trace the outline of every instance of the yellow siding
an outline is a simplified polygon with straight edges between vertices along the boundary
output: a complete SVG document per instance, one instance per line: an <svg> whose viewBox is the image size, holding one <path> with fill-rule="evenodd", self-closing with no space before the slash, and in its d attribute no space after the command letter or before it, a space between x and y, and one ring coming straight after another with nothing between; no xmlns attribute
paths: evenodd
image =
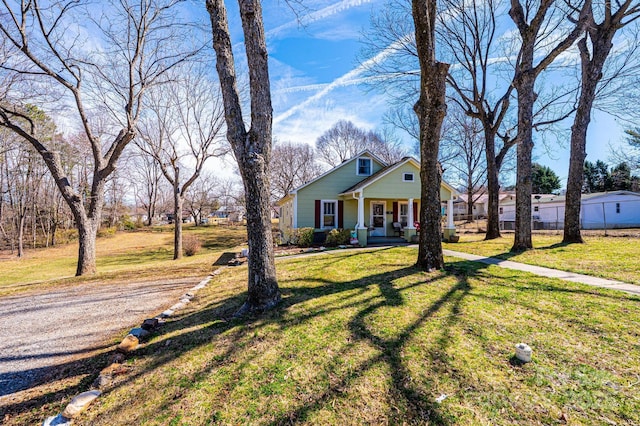
<svg viewBox="0 0 640 426"><path fill-rule="evenodd" d="M279 228L281 232L284 242L289 241L293 231L293 200L290 200L281 205L281 213L279 221Z"/></svg>
<svg viewBox="0 0 640 426"><path fill-rule="evenodd" d="M356 166L357 162L354 159L347 162L329 174L318 180L299 190L297 194L298 200L298 217L297 228L315 227L315 200L339 200L339 194L366 178L366 176L360 176L356 174ZM357 203L353 207L347 199L345 202L345 216L344 224L345 228L353 227L357 220ZM372 159L372 173L375 173L382 168L381 164Z"/></svg>
<svg viewBox="0 0 640 426"><path fill-rule="evenodd" d="M420 199L420 182L419 169L415 167L412 163L406 163L397 169L390 172L365 188L364 192L365 198L380 198L385 199L390 197L407 199L409 198ZM414 177L414 182L403 182L403 173L413 173Z"/></svg>

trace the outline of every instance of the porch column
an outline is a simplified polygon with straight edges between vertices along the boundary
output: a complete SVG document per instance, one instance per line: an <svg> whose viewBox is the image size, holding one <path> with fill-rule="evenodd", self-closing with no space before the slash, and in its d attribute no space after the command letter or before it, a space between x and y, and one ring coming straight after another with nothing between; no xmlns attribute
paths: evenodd
<svg viewBox="0 0 640 426"><path fill-rule="evenodd" d="M417 238L413 238L416 236L416 229L414 225L415 219L413 213L413 199L409 197L408 202L408 208L407 225L404 229L404 235L405 239L409 242L415 242Z"/></svg>
<svg viewBox="0 0 640 426"><path fill-rule="evenodd" d="M357 228L360 229L367 229L364 225L364 197L362 193L361 192L358 198L358 219Z"/></svg>
<svg viewBox="0 0 640 426"><path fill-rule="evenodd" d="M408 202L408 216L407 225L405 229L415 229L414 225L415 221L414 217L413 216L413 199L409 197Z"/></svg>
<svg viewBox="0 0 640 426"><path fill-rule="evenodd" d="M451 229L455 229L455 227L453 217L453 199L449 199L448 201L447 199L447 228Z"/></svg>
<svg viewBox="0 0 640 426"><path fill-rule="evenodd" d="M447 200L447 224L444 230L444 237L445 241L449 241L450 242L454 241L454 236L456 242L458 237L455 236L456 232L453 217L453 198Z"/></svg>
<svg viewBox="0 0 640 426"><path fill-rule="evenodd" d="M367 228L364 224L365 220L364 218L365 216L364 211L365 201L363 192L360 192L358 199L358 222L356 226L358 242L361 247L365 247L367 244L368 232Z"/></svg>

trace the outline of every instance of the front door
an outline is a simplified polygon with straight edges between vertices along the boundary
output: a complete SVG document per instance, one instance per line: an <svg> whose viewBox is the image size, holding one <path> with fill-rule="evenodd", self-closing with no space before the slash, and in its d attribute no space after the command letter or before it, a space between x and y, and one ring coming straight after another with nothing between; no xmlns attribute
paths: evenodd
<svg viewBox="0 0 640 426"><path fill-rule="evenodd" d="M375 201L371 201L371 214L370 219L371 228L370 236L386 236L386 218L385 214L386 204L385 202Z"/></svg>

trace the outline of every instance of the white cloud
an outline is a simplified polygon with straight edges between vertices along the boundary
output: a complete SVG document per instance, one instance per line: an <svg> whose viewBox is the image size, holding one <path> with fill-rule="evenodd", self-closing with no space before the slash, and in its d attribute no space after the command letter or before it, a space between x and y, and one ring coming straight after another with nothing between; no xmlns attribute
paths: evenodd
<svg viewBox="0 0 640 426"><path fill-rule="evenodd" d="M266 32L267 38L276 37L283 32L305 26L318 21L324 20L354 7L356 7L370 3L374 0L343 0L326 7L325 7L314 12L309 13L295 20L290 21Z"/></svg>
<svg viewBox="0 0 640 426"><path fill-rule="evenodd" d="M380 117L386 109L386 104L383 96L364 95L359 89L354 87L342 90L333 96L306 108L294 116L286 120L286 122L274 123L274 136L279 140L286 140L313 145L319 136L340 120L347 120L353 122L356 126L366 129L374 129L380 125Z"/></svg>

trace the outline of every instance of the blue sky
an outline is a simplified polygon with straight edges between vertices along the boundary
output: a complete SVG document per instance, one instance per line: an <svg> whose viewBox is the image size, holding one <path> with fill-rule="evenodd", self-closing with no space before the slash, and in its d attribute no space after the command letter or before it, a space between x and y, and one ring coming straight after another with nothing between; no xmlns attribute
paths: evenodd
<svg viewBox="0 0 640 426"><path fill-rule="evenodd" d="M367 90L359 81L363 76L359 67L358 57L361 52L361 41L369 26L371 12L385 4L383 0L358 0L328 1L318 0L304 2L311 10L301 14L302 26L283 0L263 2L263 10L268 49L270 56L270 70L274 115L274 135L278 140L314 144L316 139L337 121L343 119L353 121L357 126L369 129L381 128L382 116L389 107L387 98L380 93ZM588 161L607 160L609 156L609 146L619 144L623 136L622 129L613 117L595 112L588 136ZM564 142L552 141L545 146L541 143L536 143L535 161L550 166L565 182L568 168L568 140ZM232 35L237 53L241 55L242 37L236 2L227 2Z"/></svg>

